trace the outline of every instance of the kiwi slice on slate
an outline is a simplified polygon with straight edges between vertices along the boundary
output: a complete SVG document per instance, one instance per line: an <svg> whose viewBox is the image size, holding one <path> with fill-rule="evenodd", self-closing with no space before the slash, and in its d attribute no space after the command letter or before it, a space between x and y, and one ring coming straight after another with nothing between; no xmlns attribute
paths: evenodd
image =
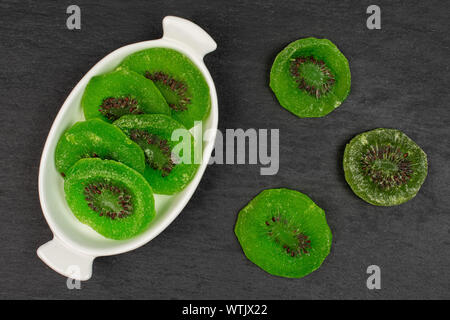
<svg viewBox="0 0 450 320"><path fill-rule="evenodd" d="M146 166L143 174L156 194L165 194L170 195L178 192L185 188L195 175L199 165L194 163L194 138L184 126L175 120L165 115L130 115L124 116L113 123L141 147L144 152L146 160ZM172 134L176 129L184 129L191 139L191 152L190 163L178 163L180 159L172 153L172 149L180 142L171 140Z"/></svg>
<svg viewBox="0 0 450 320"><path fill-rule="evenodd" d="M64 189L68 205L79 221L89 226L102 235L108 238L120 240L131 238L145 230L155 215L154 199L152 189L143 176L136 171L121 163L112 160L90 159L81 159L70 169L64 182Z"/></svg>
<svg viewBox="0 0 450 320"><path fill-rule="evenodd" d="M326 221L324 211L319 207L307 196L297 191L283 188L281 189L267 189L258 194L245 208L240 211L235 228L235 233L247 258L267 272L274 275L292 278L301 278L319 268L330 251L332 240L332 233Z"/></svg>
<svg viewBox="0 0 450 320"><path fill-rule="evenodd" d="M346 58L332 42L326 39L311 38L296 40L290 44L277 55L271 69L270 76L270 86L282 106L299 117L323 117L339 106L346 98L350 92L351 76L348 62Z"/></svg>
<svg viewBox="0 0 450 320"><path fill-rule="evenodd" d="M132 70L153 81L156 86L165 98L171 110L172 117L189 129L194 126L194 121L202 121L209 114L211 102L208 84L199 70L189 58L183 54L175 50L166 48L152 48L137 52L124 59L121 66Z"/></svg>
<svg viewBox="0 0 450 320"><path fill-rule="evenodd" d="M401 131L393 129L378 128L358 135L349 142L345 149L343 163L346 180L356 195L371 204L379 206L391 206L398 205L410 200L417 194L427 175L427 157L424 151L413 141Z"/></svg>
<svg viewBox="0 0 450 320"><path fill-rule="evenodd" d="M78 122L66 131L59 140L55 152L55 164L58 171L64 177L67 171L72 166L79 160L83 158L97 158L115 160L123 163L141 173L144 173L145 163L145 159L144 154L140 147L126 136L122 131L115 126L98 119L92 119L86 121Z"/></svg>
<svg viewBox="0 0 450 320"><path fill-rule="evenodd" d="M99 118L108 122L111 122L126 114L170 114L170 109L162 95L152 82L150 82L138 74L126 69L120 68L112 72L93 77L89 82L83 95L81 103L84 113L86 119Z"/></svg>

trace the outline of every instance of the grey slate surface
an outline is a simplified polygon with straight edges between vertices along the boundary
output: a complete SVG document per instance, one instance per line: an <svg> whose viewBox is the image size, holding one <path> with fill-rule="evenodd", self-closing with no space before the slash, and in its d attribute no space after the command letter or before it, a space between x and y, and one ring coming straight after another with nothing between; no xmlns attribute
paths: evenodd
<svg viewBox="0 0 450 320"><path fill-rule="evenodd" d="M449 3L444 1L376 1L382 10L382 30L366 29L366 9L373 1L172 1L8 1L2 0L0 26L0 87L1 105L0 146L1 161L0 180L0 298L117 299L345 299L450 298L450 266L449 127ZM218 50L204 59L216 83L220 105L220 128L280 128L280 170L276 176L260 176L258 165L210 165L195 195L180 216L159 236L144 247L118 256L99 258L95 261L93 279L82 284L82 290L67 290L65 279L45 266L36 256L36 248L51 238L51 233L41 212L37 188L38 165L43 146L52 122L64 100L81 77L99 60L113 50L126 44L161 37L161 19L168 14L191 19L207 30L218 43ZM325 210L334 238L332 252L319 270L305 278L293 280L274 277L261 270L245 258L233 233L237 212L263 188L287 187L303 191ZM378 127L393 127L404 131L427 152L430 164L428 177L416 198L402 206L387 208L374 207L357 198L346 184L341 166L342 155L346 142L356 134ZM276 54L291 41L308 36L324 37L333 41L349 59L352 73L352 92L341 107L323 119L299 119L280 107L268 86L270 66ZM82 28L79 32L66 30L66 7L71 4L80 5L82 14ZM369 291L366 287L366 268L372 264L380 265L382 273L382 290Z"/></svg>

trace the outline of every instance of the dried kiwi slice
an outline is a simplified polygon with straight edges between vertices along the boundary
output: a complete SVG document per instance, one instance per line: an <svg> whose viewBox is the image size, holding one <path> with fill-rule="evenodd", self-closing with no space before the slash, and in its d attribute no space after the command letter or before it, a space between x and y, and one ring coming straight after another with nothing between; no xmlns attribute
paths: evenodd
<svg viewBox="0 0 450 320"><path fill-rule="evenodd" d="M64 182L64 189L68 205L78 220L88 225L105 237L120 240L127 239L137 235L146 229L155 215L154 199L151 187L142 175L125 165L112 160L90 159L81 159L68 172L67 177Z"/></svg>
<svg viewBox="0 0 450 320"><path fill-rule="evenodd" d="M141 173L144 173L145 163L145 158L142 150L119 129L111 124L98 119L93 119L85 121L78 122L66 131L59 140L55 152L55 164L57 169L61 174L64 177L68 169L72 166L79 160L83 158L97 158L115 160L123 163Z"/></svg>
<svg viewBox="0 0 450 320"><path fill-rule="evenodd" d="M263 191L252 200L245 208L240 211L235 228L235 233L247 258L267 272L274 275L292 278L301 278L318 269L331 250L332 235L323 210L319 207L307 196L295 190L283 189L268 189Z"/></svg>
<svg viewBox="0 0 450 320"><path fill-rule="evenodd" d="M271 69L270 78L270 86L282 106L299 117L323 117L339 106L346 98L350 92L351 76L348 61L335 45L327 39L305 38L291 43L277 55Z"/></svg>
<svg viewBox="0 0 450 320"><path fill-rule="evenodd" d="M134 72L119 67L116 71L93 77L89 82L86 88L81 102L86 119L99 118L108 122L114 121L126 114L144 114L148 113L155 114L170 114L170 110L164 98L154 84Z"/></svg>
<svg viewBox="0 0 450 320"><path fill-rule="evenodd" d="M208 84L199 70L190 59L183 54L175 50L166 48L151 48L133 54L127 57L121 64L121 66L132 70L153 81L165 98L171 110L172 117L189 129L194 126L194 121L202 121L209 114L211 102Z"/></svg>
<svg viewBox="0 0 450 320"><path fill-rule="evenodd" d="M413 141L401 131L393 129L378 128L358 135L349 142L345 149L343 165L346 179L355 194L367 202L379 206L391 206L401 204L411 199L417 194L427 175L427 157L424 151Z"/></svg>
<svg viewBox="0 0 450 320"><path fill-rule="evenodd" d="M144 176L157 194L174 194L184 189L194 176L197 170L199 165L194 163L194 139L187 129L181 124L168 116L162 115L149 115L132 115L124 116L113 123L141 147L144 152L146 159L146 167L144 171ZM180 160L172 153L172 149L180 142L171 140L172 134L177 129L184 129L191 139L191 163L176 163Z"/></svg>

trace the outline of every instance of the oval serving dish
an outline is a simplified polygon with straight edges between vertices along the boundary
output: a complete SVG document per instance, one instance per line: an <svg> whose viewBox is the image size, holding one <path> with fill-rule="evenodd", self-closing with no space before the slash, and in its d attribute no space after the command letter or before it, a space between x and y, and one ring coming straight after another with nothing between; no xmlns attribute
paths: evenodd
<svg viewBox="0 0 450 320"><path fill-rule="evenodd" d="M199 183L208 163L214 144L218 121L218 105L216 91L212 78L203 61L203 57L208 53L214 51L217 46L214 40L199 26L187 20L172 16L168 16L163 19L163 35L161 39L141 42L125 46L114 51L102 59L85 75L71 92L62 106L51 128L45 144L40 164L39 175L39 195L43 213L54 235L53 239L39 247L37 251L38 256L50 267L64 276L79 280L87 280L91 277L93 260L97 257L119 254L135 249L149 242L167 227L179 214L191 198ZM109 72L116 68L124 58L135 52L153 47L162 47L174 49L184 54L196 65L203 75L210 89L211 109L209 116L203 121L202 129L204 133L208 130L209 135L203 145L202 162L194 178L186 188L173 196L155 195L156 216L146 231L131 239L125 240L114 240L108 239L98 234L94 230L78 221L69 208L66 202L64 192L64 181L56 169L54 159L56 145L63 132L77 121L84 120L83 112L80 103L85 88L90 79L94 76Z"/></svg>

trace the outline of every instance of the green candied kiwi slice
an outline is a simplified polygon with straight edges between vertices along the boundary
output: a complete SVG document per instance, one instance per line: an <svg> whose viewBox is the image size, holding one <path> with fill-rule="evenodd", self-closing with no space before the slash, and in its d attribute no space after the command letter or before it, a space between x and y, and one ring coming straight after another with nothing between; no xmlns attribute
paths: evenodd
<svg viewBox="0 0 450 320"><path fill-rule="evenodd" d="M83 158L99 158L119 161L141 173L144 173L145 163L145 157L143 152L137 144L131 140L118 128L97 118L85 121L77 122L65 132L59 140L55 150L55 164L58 171L64 177L67 171L72 166L79 160Z"/></svg>
<svg viewBox="0 0 450 320"><path fill-rule="evenodd" d="M301 278L319 268L330 251L332 240L332 233L326 221L324 211L319 207L306 195L294 190L283 189L268 189L261 192L244 208L240 211L235 228L235 233L246 256L251 261L270 274L290 278Z"/></svg>
<svg viewBox="0 0 450 320"><path fill-rule="evenodd" d="M81 103L84 113L86 119L98 118L111 123L126 114L170 114L170 109L164 98L154 84L148 81L136 73L126 69L118 68L115 71L94 77L90 80L84 92Z"/></svg>
<svg viewBox="0 0 450 320"><path fill-rule="evenodd" d="M379 128L374 130L362 133L353 138L346 146L343 161L346 180L355 194L370 204L381 206L391 206L398 205L410 200L417 194L427 175L428 166L426 153L412 140L399 130Z"/></svg>
<svg viewBox="0 0 450 320"><path fill-rule="evenodd" d="M156 86L165 98L171 110L172 117L189 129L194 126L194 121L202 121L208 116L211 104L209 88L205 79L199 70L189 58L183 54L175 50L166 48L152 48L137 52L125 58L121 65L123 67L132 70L153 81Z"/></svg>
<svg viewBox="0 0 450 320"><path fill-rule="evenodd" d="M143 174L156 194L174 194L184 189L194 176L199 166L200 165L194 163L194 138L184 126L175 120L165 115L149 115L132 115L124 116L113 123L141 147L144 152L146 159L146 166ZM172 153L173 148L180 142L171 140L172 134L176 129L182 129L184 133L190 137L190 153L191 151L190 163L182 163L180 158L176 155Z"/></svg>
<svg viewBox="0 0 450 320"><path fill-rule="evenodd" d="M339 106L346 98L350 91L351 77L348 60L330 40L310 37L292 42L277 55L271 69L270 76L270 86L282 106L299 117L304 118L325 116Z"/></svg>
<svg viewBox="0 0 450 320"><path fill-rule="evenodd" d="M155 215L154 199L151 187L141 174L125 165L116 161L96 159L81 159L70 169L64 182L64 189L67 202L73 213L79 221L89 226L100 234L107 238L122 240L131 238L146 230Z"/></svg>

